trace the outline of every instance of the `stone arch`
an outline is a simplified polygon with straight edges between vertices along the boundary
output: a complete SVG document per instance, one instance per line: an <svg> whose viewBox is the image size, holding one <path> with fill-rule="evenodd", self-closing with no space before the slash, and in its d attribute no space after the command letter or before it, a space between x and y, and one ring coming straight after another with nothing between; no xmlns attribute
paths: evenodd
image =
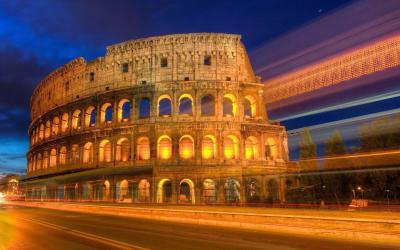
<svg viewBox="0 0 400 250"><path fill-rule="evenodd" d="M137 141L137 160L149 160L150 158L150 141L148 137L144 136L140 137L139 137Z"/></svg>
<svg viewBox="0 0 400 250"><path fill-rule="evenodd" d="M269 179L266 184L267 196L267 202L270 203L274 203L279 202L279 185L277 181L278 180L273 179Z"/></svg>
<svg viewBox="0 0 400 250"><path fill-rule="evenodd" d="M129 189L128 181L125 179L123 180L119 183L118 198L117 196L118 200L118 201L122 202L126 199L128 198L128 190L129 192L128 187Z"/></svg>
<svg viewBox="0 0 400 250"><path fill-rule="evenodd" d="M73 144L71 147L71 162L75 164L79 162L80 161L80 157L79 146L78 144ZM89 156L85 156L90 158Z"/></svg>
<svg viewBox="0 0 400 250"><path fill-rule="evenodd" d="M245 156L246 160L257 160L259 157L259 151L258 149L259 147L257 138L253 136L250 136L246 138L245 143Z"/></svg>
<svg viewBox="0 0 400 250"><path fill-rule="evenodd" d="M109 140L105 139L99 143L99 162L111 162L111 152L112 148L111 147L111 143Z"/></svg>
<svg viewBox="0 0 400 250"><path fill-rule="evenodd" d="M88 142L84 145L83 152L83 163L92 163L93 161L93 144L92 142Z"/></svg>
<svg viewBox="0 0 400 250"><path fill-rule="evenodd" d="M267 137L265 141L265 158L268 160L274 160L278 158L278 149L277 144L274 138L270 137Z"/></svg>
<svg viewBox="0 0 400 250"><path fill-rule="evenodd" d="M117 118L118 122L126 122L130 120L131 116L131 109L132 105L130 100L126 99L121 99L118 104Z"/></svg>
<svg viewBox="0 0 400 250"><path fill-rule="evenodd" d="M40 131L39 129L39 140L43 140L44 138L44 125L42 122L39 127Z"/></svg>
<svg viewBox="0 0 400 250"><path fill-rule="evenodd" d="M223 146L224 150L224 158L228 160L238 159L239 146L238 145L239 140L238 139L235 135L229 135L224 138Z"/></svg>
<svg viewBox="0 0 400 250"><path fill-rule="evenodd" d="M110 123L112 122L113 114L113 108L111 103L107 102L103 104L102 105L100 109L100 121L102 124L106 123Z"/></svg>
<svg viewBox="0 0 400 250"><path fill-rule="evenodd" d="M43 153L43 159L42 168L44 169L48 168L49 158L48 151L45 150Z"/></svg>
<svg viewBox="0 0 400 250"><path fill-rule="evenodd" d="M169 179L166 178L159 181L157 187L157 203L161 203L170 202L172 201L172 183L170 179Z"/></svg>
<svg viewBox="0 0 400 250"><path fill-rule="evenodd" d="M215 114L215 99L213 95L209 94L205 95L201 98L201 115L204 116L214 116Z"/></svg>
<svg viewBox="0 0 400 250"><path fill-rule="evenodd" d="M54 135L58 135L59 131L60 120L59 119L56 115L53 119L52 126L52 134Z"/></svg>
<svg viewBox="0 0 400 250"><path fill-rule="evenodd" d="M255 117L257 111L256 107L256 99L252 96L250 95L246 95L244 99L244 116L247 118L251 118Z"/></svg>
<svg viewBox="0 0 400 250"><path fill-rule="evenodd" d="M106 201L110 199L111 191L110 187L111 188L110 182L107 180L105 180L103 184L103 191L104 189L103 195L104 193L103 199L106 200Z"/></svg>
<svg viewBox="0 0 400 250"><path fill-rule="evenodd" d="M223 116L227 116L228 117L232 116L235 117L237 112L237 103L235 95L231 94L227 93L229 94L224 94L223 99Z"/></svg>
<svg viewBox="0 0 400 250"><path fill-rule="evenodd" d="M166 94L162 94L164 95L159 96L157 102L157 112L158 116L162 117L166 117L171 116L172 112L172 100L170 96Z"/></svg>
<svg viewBox="0 0 400 250"><path fill-rule="evenodd" d="M55 167L57 164L57 150L54 148L53 147L50 151L50 156L49 167Z"/></svg>
<svg viewBox="0 0 400 250"><path fill-rule="evenodd" d="M202 158L206 160L213 159L217 158L217 145L215 136L211 135L207 135L202 138Z"/></svg>
<svg viewBox="0 0 400 250"><path fill-rule="evenodd" d="M205 204L215 204L217 201L217 194L216 181L212 179L205 179L203 182L203 199Z"/></svg>
<svg viewBox="0 0 400 250"><path fill-rule="evenodd" d="M138 113L139 119L148 118L150 117L151 109L151 103L150 98L146 97L144 97L140 99L139 104L139 108Z"/></svg>
<svg viewBox="0 0 400 250"><path fill-rule="evenodd" d="M138 194L138 200L141 202L150 202L150 184L148 180L146 179L141 179L138 186L139 191Z"/></svg>
<svg viewBox="0 0 400 250"><path fill-rule="evenodd" d="M189 179L186 178L180 181L179 196L179 202L182 203L188 203L195 204L195 187L193 181Z"/></svg>
<svg viewBox="0 0 400 250"><path fill-rule="evenodd" d="M116 146L116 161L125 162L129 161L131 158L130 151L131 153L130 143L129 139L125 137L118 139Z"/></svg>
<svg viewBox="0 0 400 250"><path fill-rule="evenodd" d="M43 161L42 154L40 153L37 154L36 170L44 168L42 167Z"/></svg>
<svg viewBox="0 0 400 250"><path fill-rule="evenodd" d="M246 198L248 203L255 203L260 202L261 195L260 190L261 190L260 183L256 178L247 178L246 181Z"/></svg>
<svg viewBox="0 0 400 250"><path fill-rule="evenodd" d="M241 197L240 196L240 187L241 189L240 183L239 181L231 177L228 177L225 183L225 187L224 185L225 191L225 201L229 204L239 204L240 202Z"/></svg>
<svg viewBox="0 0 400 250"><path fill-rule="evenodd" d="M74 111L72 115L72 120L71 125L73 129L80 129L81 127L81 110L78 109Z"/></svg>
<svg viewBox="0 0 400 250"><path fill-rule="evenodd" d="M51 134L51 124L50 120L47 120L45 124L45 138L49 138Z"/></svg>
<svg viewBox="0 0 400 250"><path fill-rule="evenodd" d="M170 137L166 135L163 135L159 137L157 143L157 159L164 160L171 159L172 155L172 141Z"/></svg>
<svg viewBox="0 0 400 250"><path fill-rule="evenodd" d="M85 127L91 127L95 126L96 120L96 110L94 106L91 106L87 107L84 115L85 125Z"/></svg>
<svg viewBox="0 0 400 250"><path fill-rule="evenodd" d="M193 98L191 95L186 93L181 95L178 100L179 114L182 115L193 115L193 111L194 107Z"/></svg>
<svg viewBox="0 0 400 250"><path fill-rule="evenodd" d="M63 113L61 120L61 131L62 133L66 132L69 126L69 114L67 113Z"/></svg>
<svg viewBox="0 0 400 250"><path fill-rule="evenodd" d="M193 158L195 153L194 146L194 140L192 136L188 135L185 135L181 137L179 141L179 154L181 159L191 159Z"/></svg>
<svg viewBox="0 0 400 250"><path fill-rule="evenodd" d="M62 146L60 149L59 157L59 161L60 165L65 165L66 163L67 154L67 150L65 146Z"/></svg>

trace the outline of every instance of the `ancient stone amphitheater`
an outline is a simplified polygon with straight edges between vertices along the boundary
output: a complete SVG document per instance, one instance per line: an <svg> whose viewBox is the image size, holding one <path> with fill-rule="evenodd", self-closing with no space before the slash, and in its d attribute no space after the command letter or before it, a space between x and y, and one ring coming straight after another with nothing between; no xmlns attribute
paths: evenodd
<svg viewBox="0 0 400 250"><path fill-rule="evenodd" d="M49 74L35 89L31 99L30 149L27 155L28 160L27 177L24 181L28 199L57 200L190 203L195 204L276 202L284 199L284 176L288 160L287 137L284 127L269 122L263 99L263 85L254 73L240 35L203 33L159 36L129 41L107 47L106 55L89 62L82 58L77 58Z"/></svg>

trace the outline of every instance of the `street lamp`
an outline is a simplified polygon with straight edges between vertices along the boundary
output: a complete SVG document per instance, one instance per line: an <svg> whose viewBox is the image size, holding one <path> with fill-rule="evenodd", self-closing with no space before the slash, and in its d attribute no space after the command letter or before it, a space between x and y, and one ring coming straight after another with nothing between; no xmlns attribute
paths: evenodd
<svg viewBox="0 0 400 250"><path fill-rule="evenodd" d="M387 205L389 209L389 197L390 189L388 189L386 190L387 196Z"/></svg>

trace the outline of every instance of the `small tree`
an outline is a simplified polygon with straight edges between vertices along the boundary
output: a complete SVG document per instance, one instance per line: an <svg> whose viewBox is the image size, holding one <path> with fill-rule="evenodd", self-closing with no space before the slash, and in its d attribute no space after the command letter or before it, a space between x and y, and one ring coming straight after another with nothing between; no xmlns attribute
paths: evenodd
<svg viewBox="0 0 400 250"><path fill-rule="evenodd" d="M342 155L346 153L345 146L344 142L340 133L339 130L335 130L331 136L325 141L325 156L329 156Z"/></svg>
<svg viewBox="0 0 400 250"><path fill-rule="evenodd" d="M300 166L304 169L317 169L317 167L316 160L313 159L317 157L317 150L316 145L313 140L311 134L310 130L307 128L305 128L302 134L302 139L300 142L299 148L300 160Z"/></svg>

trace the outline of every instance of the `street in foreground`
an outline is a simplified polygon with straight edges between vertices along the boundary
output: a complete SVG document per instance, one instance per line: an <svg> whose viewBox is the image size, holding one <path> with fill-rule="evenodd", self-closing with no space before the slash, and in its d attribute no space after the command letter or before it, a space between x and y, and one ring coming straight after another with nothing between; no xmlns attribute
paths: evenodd
<svg viewBox="0 0 400 250"><path fill-rule="evenodd" d="M163 222L152 220L136 219L116 216L100 215L35 208L1 205L0 210L0 249L115 249L284 249L392 249L387 247L353 242L304 237L281 233L269 233L246 230L230 229L219 227L203 226Z"/></svg>

